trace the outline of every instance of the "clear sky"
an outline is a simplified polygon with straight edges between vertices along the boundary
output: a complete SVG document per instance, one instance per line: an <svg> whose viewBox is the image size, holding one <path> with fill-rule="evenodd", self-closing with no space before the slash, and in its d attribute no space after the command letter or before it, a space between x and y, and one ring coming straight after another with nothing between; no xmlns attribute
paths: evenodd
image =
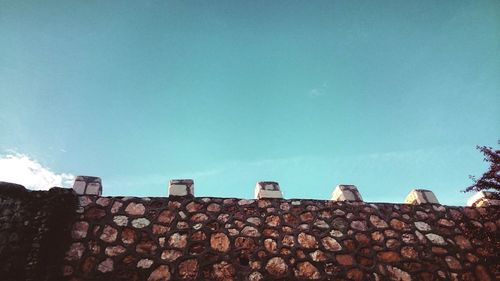
<svg viewBox="0 0 500 281"><path fill-rule="evenodd" d="M334 186L341 183L356 184L366 202L401 202L413 187L432 189L443 204L463 205L470 195L459 192L472 183L467 175L481 175L487 166L475 145L497 146L500 135L500 1L122 1L42 1L0 0L0 152L4 160L4 174L13 158L29 159L53 174L101 176L105 195L163 196L167 195L167 181L172 178L194 178L197 196L211 196L252 198L255 183L260 180L278 180L286 198L329 199Z"/></svg>

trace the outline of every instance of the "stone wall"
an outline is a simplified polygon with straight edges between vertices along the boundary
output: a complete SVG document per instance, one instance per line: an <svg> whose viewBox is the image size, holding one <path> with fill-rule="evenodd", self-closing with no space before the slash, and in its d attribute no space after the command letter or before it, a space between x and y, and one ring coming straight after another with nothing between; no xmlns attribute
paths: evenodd
<svg viewBox="0 0 500 281"><path fill-rule="evenodd" d="M77 205L77 198L70 189L54 188L47 192L30 192L22 186L8 183L0 182L0 280L62 280L60 272L61 263L64 257L64 253L70 242L69 230L75 218L75 209Z"/></svg>
<svg viewBox="0 0 500 281"><path fill-rule="evenodd" d="M215 198L174 197L166 198L137 198L80 196L76 219L71 228L72 242L67 251L62 266L62 275L68 280L269 280L493 280L500 280L499 252L500 208L493 206L486 208L452 207L435 204L418 205L308 200L294 200L272 199L250 200Z"/></svg>
<svg viewBox="0 0 500 281"><path fill-rule="evenodd" d="M198 198L191 195L153 198L78 196L68 189L54 188L48 191L29 191L18 185L0 183L0 280L150 280L374 280L500 280L500 210L499 206L479 207L454 207L431 204L418 205L328 201L299 199L295 200L273 199L248 200L229 198Z"/></svg>

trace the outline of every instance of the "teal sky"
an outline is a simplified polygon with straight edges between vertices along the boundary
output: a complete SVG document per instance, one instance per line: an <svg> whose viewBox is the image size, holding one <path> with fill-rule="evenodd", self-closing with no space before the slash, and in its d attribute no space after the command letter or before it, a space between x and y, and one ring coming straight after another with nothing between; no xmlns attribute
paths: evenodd
<svg viewBox="0 0 500 281"><path fill-rule="evenodd" d="M55 172L99 176L103 179L104 195L166 196L167 181L172 178L194 178L197 196L211 196L252 198L255 181L278 180L286 198L329 199L334 186L340 183L356 184L366 202L402 202L409 190L416 187L432 189L443 204L463 205L470 195L459 192L471 183L468 174L481 175L487 166L475 145L497 146L500 130L500 1L40 1L0 0L0 154L14 151L30 156Z"/></svg>

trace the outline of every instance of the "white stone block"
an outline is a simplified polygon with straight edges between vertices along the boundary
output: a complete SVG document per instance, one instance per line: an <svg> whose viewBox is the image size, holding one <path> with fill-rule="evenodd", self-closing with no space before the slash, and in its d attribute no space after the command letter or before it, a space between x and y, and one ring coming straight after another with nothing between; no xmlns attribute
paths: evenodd
<svg viewBox="0 0 500 281"><path fill-rule="evenodd" d="M355 185L337 185L335 189L332 193L332 197L331 200L336 201L363 201L361 196Z"/></svg>
<svg viewBox="0 0 500 281"><path fill-rule="evenodd" d="M79 195L83 195L85 194L86 182L81 180L75 180L73 185L73 189L75 193Z"/></svg>
<svg viewBox="0 0 500 281"><path fill-rule="evenodd" d="M170 180L169 185L169 196L184 196L193 195L194 197L194 181L190 179L176 179L174 180Z"/></svg>
<svg viewBox="0 0 500 281"><path fill-rule="evenodd" d="M421 204L439 204L437 198L432 191L423 189L414 189L410 191L405 200L406 205L407 204L412 204L416 205Z"/></svg>
<svg viewBox="0 0 500 281"><path fill-rule="evenodd" d="M274 198L283 198L283 195L277 182L265 181L261 182L257 182L255 189L255 199Z"/></svg>
<svg viewBox="0 0 500 281"><path fill-rule="evenodd" d="M90 195L101 195L102 193L101 184L96 182L90 182L92 183L88 183L87 186L85 194Z"/></svg>
<svg viewBox="0 0 500 281"><path fill-rule="evenodd" d="M73 188L74 192L79 195L95 195L100 196L102 193L102 183L100 178L99 177L87 176L77 176L74 181Z"/></svg>
<svg viewBox="0 0 500 281"><path fill-rule="evenodd" d="M495 205L497 206L500 205L500 199L494 192L484 191L479 191L474 195L467 201L467 205L473 207L483 207Z"/></svg>

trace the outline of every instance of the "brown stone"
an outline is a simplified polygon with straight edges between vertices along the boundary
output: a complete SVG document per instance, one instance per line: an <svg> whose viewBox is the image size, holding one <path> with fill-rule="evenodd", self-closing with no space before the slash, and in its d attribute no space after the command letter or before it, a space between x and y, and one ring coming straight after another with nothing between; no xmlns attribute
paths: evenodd
<svg viewBox="0 0 500 281"><path fill-rule="evenodd" d="M279 225L281 220L279 216L273 215L271 215L267 217L265 222L268 226L275 227Z"/></svg>
<svg viewBox="0 0 500 281"><path fill-rule="evenodd" d="M115 202L114 202L111 208L111 213L114 214L118 212L119 210L123 205L121 202L117 201Z"/></svg>
<svg viewBox="0 0 500 281"><path fill-rule="evenodd" d="M448 252L445 248L433 246L431 249L433 253L441 255L444 254L448 253Z"/></svg>
<svg viewBox="0 0 500 281"><path fill-rule="evenodd" d="M122 259L122 263L126 265L129 265L135 262L136 258L132 255L127 255Z"/></svg>
<svg viewBox="0 0 500 281"><path fill-rule="evenodd" d="M230 241L226 234L219 232L220 233L215 233L211 235L210 242L211 248L214 250L221 252L227 252L229 249L230 245Z"/></svg>
<svg viewBox="0 0 500 281"><path fill-rule="evenodd" d="M162 225L154 224L153 223L152 230L153 234L157 235L161 235L166 233L169 229L169 228Z"/></svg>
<svg viewBox="0 0 500 281"><path fill-rule="evenodd" d="M237 237L235 241L235 247L237 250L240 249L248 249L253 251L254 247L255 247L255 243L253 239L245 237Z"/></svg>
<svg viewBox="0 0 500 281"><path fill-rule="evenodd" d="M451 256L447 256L446 255L445 260L448 266L451 270L460 270L462 267L460 263L455 257Z"/></svg>
<svg viewBox="0 0 500 281"><path fill-rule="evenodd" d="M198 274L198 261L195 259L189 259L184 261L183 261L179 264L178 269L178 273L180 278L184 280L195 280Z"/></svg>
<svg viewBox="0 0 500 281"><path fill-rule="evenodd" d="M364 272L359 269L355 269L357 268L353 269L352 269L347 272L347 278L350 280L356 281L360 281L363 280L364 274L362 273Z"/></svg>
<svg viewBox="0 0 500 281"><path fill-rule="evenodd" d="M343 241L343 244L345 248L349 251L351 251L351 252L355 250L356 246L355 242L351 239L347 239Z"/></svg>
<svg viewBox="0 0 500 281"><path fill-rule="evenodd" d="M69 249L66 253L66 255L65 259L69 261L75 261L79 260L82 256L85 250L85 248L83 244L79 242L72 244Z"/></svg>
<svg viewBox="0 0 500 281"><path fill-rule="evenodd" d="M210 212L219 212L221 209L220 205L215 203L212 203L207 206L207 211Z"/></svg>
<svg viewBox="0 0 500 281"><path fill-rule="evenodd" d="M134 243L135 239L135 232L133 229L129 228L125 228L122 232L121 234L122 238L121 238L123 243L127 244L131 244Z"/></svg>
<svg viewBox="0 0 500 281"><path fill-rule="evenodd" d="M369 244L370 243L370 239L366 234L362 233L356 233L355 237L359 244L365 246Z"/></svg>
<svg viewBox="0 0 500 281"><path fill-rule="evenodd" d="M89 226L89 224L88 223L84 221L80 221L73 224L73 226L71 234L73 239L81 239L86 238Z"/></svg>
<svg viewBox="0 0 500 281"><path fill-rule="evenodd" d="M175 214L170 210L165 210L161 212L158 217L157 220L159 223L170 224L173 220L175 216Z"/></svg>
<svg viewBox="0 0 500 281"><path fill-rule="evenodd" d="M111 243L115 241L117 237L118 232L117 229L114 228L108 225L106 225L103 230L102 235L101 233L100 239L108 243Z"/></svg>
<svg viewBox="0 0 500 281"><path fill-rule="evenodd" d="M327 258L326 254L323 252L319 250L317 250L311 253L310 254L310 255L313 261L320 262L325 261Z"/></svg>
<svg viewBox="0 0 500 281"><path fill-rule="evenodd" d="M468 239L461 235L459 235L455 237L455 241L458 246L462 249L471 249L472 247L470 241Z"/></svg>
<svg viewBox="0 0 500 281"><path fill-rule="evenodd" d="M191 213L198 212L203 206L202 204L195 202L190 202L190 203L186 205L186 210Z"/></svg>
<svg viewBox="0 0 500 281"><path fill-rule="evenodd" d="M110 198L102 197L101 197L96 200L96 204L100 205L100 206L104 207L108 206L111 200Z"/></svg>
<svg viewBox="0 0 500 281"><path fill-rule="evenodd" d="M331 225L334 229L343 230L347 228L348 224L345 219L341 218L342 217L338 217L334 219L333 219L331 223Z"/></svg>
<svg viewBox="0 0 500 281"><path fill-rule="evenodd" d="M283 258L279 257L272 257L267 263L265 267L265 268L269 273L275 277L282 277L286 274L288 270L288 266L285 262Z"/></svg>
<svg viewBox="0 0 500 281"><path fill-rule="evenodd" d="M197 223L203 222L207 220L208 220L208 216L202 213L199 213L195 214L191 217L191 221Z"/></svg>
<svg viewBox="0 0 500 281"><path fill-rule="evenodd" d="M452 221L447 219L439 219L438 222L439 225L447 227L451 227L455 225L456 224Z"/></svg>
<svg viewBox="0 0 500 281"><path fill-rule="evenodd" d="M390 222L391 227L394 229L401 231L406 231L410 230L410 228L408 224L404 222L397 219L392 219Z"/></svg>
<svg viewBox="0 0 500 281"><path fill-rule="evenodd" d="M284 236L282 240L282 244L286 246L293 247L295 244L294 240L295 242L294 236L290 235L284 235Z"/></svg>
<svg viewBox="0 0 500 281"><path fill-rule="evenodd" d="M154 255L157 248L156 244L152 241L148 241L150 240L146 241L143 241L139 242L136 246L136 252L142 254Z"/></svg>
<svg viewBox="0 0 500 281"><path fill-rule="evenodd" d="M204 232L202 231L197 231L192 234L191 239L194 241L201 241L206 239L206 236Z"/></svg>
<svg viewBox="0 0 500 281"><path fill-rule="evenodd" d="M174 233L169 237L168 244L172 247L182 249L187 245L187 235L185 234Z"/></svg>
<svg viewBox="0 0 500 281"><path fill-rule="evenodd" d="M386 242L386 247L390 249L393 249L399 247L401 243L400 244L399 240L393 239L388 239Z"/></svg>
<svg viewBox="0 0 500 281"><path fill-rule="evenodd" d="M84 215L87 220L92 221L98 220L106 216L106 212L103 208L97 207L93 207L86 210Z"/></svg>
<svg viewBox="0 0 500 281"><path fill-rule="evenodd" d="M320 220L318 219L314 222L314 226L321 229L329 229L330 227L324 220Z"/></svg>
<svg viewBox="0 0 500 281"><path fill-rule="evenodd" d="M112 259L108 258L107 258L98 265L97 270L103 273L110 272L114 270L114 264Z"/></svg>
<svg viewBox="0 0 500 281"><path fill-rule="evenodd" d="M342 247L334 238L327 236L321 240L322 244L326 250L331 251L338 251L342 249Z"/></svg>
<svg viewBox="0 0 500 281"><path fill-rule="evenodd" d="M339 264L345 266L349 266L353 264L353 257L351 255L345 254L340 254L335 256L336 259Z"/></svg>
<svg viewBox="0 0 500 281"><path fill-rule="evenodd" d="M305 212L300 215L300 218L302 222L310 222L312 221L314 217L312 213L310 212Z"/></svg>
<svg viewBox="0 0 500 281"><path fill-rule="evenodd" d="M379 217L375 215L371 215L370 218L370 222L377 228L387 228L388 226L388 224L383 220Z"/></svg>
<svg viewBox="0 0 500 281"><path fill-rule="evenodd" d="M384 240L384 236L383 233L379 232L380 231L376 231L372 233L371 234L372 240L376 241L377 242L381 242Z"/></svg>
<svg viewBox="0 0 500 281"><path fill-rule="evenodd" d="M272 253L276 252L277 248L277 242L272 239L269 238L264 240L264 246L268 252Z"/></svg>
<svg viewBox="0 0 500 281"><path fill-rule="evenodd" d="M273 229L268 228L264 229L262 233L264 235L262 236L269 237L279 237L280 234L278 230L274 229Z"/></svg>
<svg viewBox="0 0 500 281"><path fill-rule="evenodd" d="M260 233L259 232L255 227L250 226L246 226L242 229L241 233L242 235L252 237L260 237Z"/></svg>
<svg viewBox="0 0 500 281"><path fill-rule="evenodd" d="M221 262L213 265L213 269L211 275L213 280L220 281L230 281L234 280L235 270L235 269L232 264L230 264L224 261Z"/></svg>
<svg viewBox="0 0 500 281"><path fill-rule="evenodd" d="M320 273L316 267L309 262L305 261L307 262L302 262L297 264L295 271L295 275L297 278L304 279L318 279L321 277Z"/></svg>
<svg viewBox="0 0 500 281"><path fill-rule="evenodd" d="M164 250L161 255L161 259L171 262L176 260L178 258L182 256L182 252L177 250L167 249L168 250Z"/></svg>
<svg viewBox="0 0 500 281"><path fill-rule="evenodd" d="M351 228L352 228L359 231L366 231L367 229L367 225L365 221L361 221L358 220L351 222Z"/></svg>
<svg viewBox="0 0 500 281"><path fill-rule="evenodd" d="M415 259L419 256L418 255L416 251L413 247L407 246L403 247L402 247L401 251L401 255L406 258L411 259Z"/></svg>
<svg viewBox="0 0 500 281"><path fill-rule="evenodd" d="M86 258L85 258L82 264L81 265L82 272L86 274L90 273L94 268L97 262L97 261L96 257L91 256Z"/></svg>
<svg viewBox="0 0 500 281"><path fill-rule="evenodd" d="M298 235L298 239L297 240L300 245L305 248L311 249L313 248L317 248L317 244L318 244L314 236L302 232Z"/></svg>
<svg viewBox="0 0 500 281"><path fill-rule="evenodd" d="M293 214L287 213L283 215L283 218L286 224L293 226L297 225L299 223L299 219L295 216Z"/></svg>
<svg viewBox="0 0 500 281"><path fill-rule="evenodd" d="M106 247L105 252L106 255L109 256L116 256L121 254L125 252L126 250L123 246L119 245L115 245L117 246L110 246Z"/></svg>
<svg viewBox="0 0 500 281"><path fill-rule="evenodd" d="M145 208L143 204L139 203L138 203L133 202L129 203L125 210L126 213L130 215L143 215L145 212Z"/></svg>
<svg viewBox="0 0 500 281"><path fill-rule="evenodd" d="M251 217L247 219L247 223L248 222L254 225L258 225L257 226L261 224L261 222L260 218L256 217Z"/></svg>
<svg viewBox="0 0 500 281"><path fill-rule="evenodd" d="M150 274L147 281L169 281L171 277L171 274L167 265L160 265Z"/></svg>
<svg viewBox="0 0 500 281"><path fill-rule="evenodd" d="M397 252L389 251L378 252L377 255L378 259L383 262L396 262L400 261L400 256Z"/></svg>

